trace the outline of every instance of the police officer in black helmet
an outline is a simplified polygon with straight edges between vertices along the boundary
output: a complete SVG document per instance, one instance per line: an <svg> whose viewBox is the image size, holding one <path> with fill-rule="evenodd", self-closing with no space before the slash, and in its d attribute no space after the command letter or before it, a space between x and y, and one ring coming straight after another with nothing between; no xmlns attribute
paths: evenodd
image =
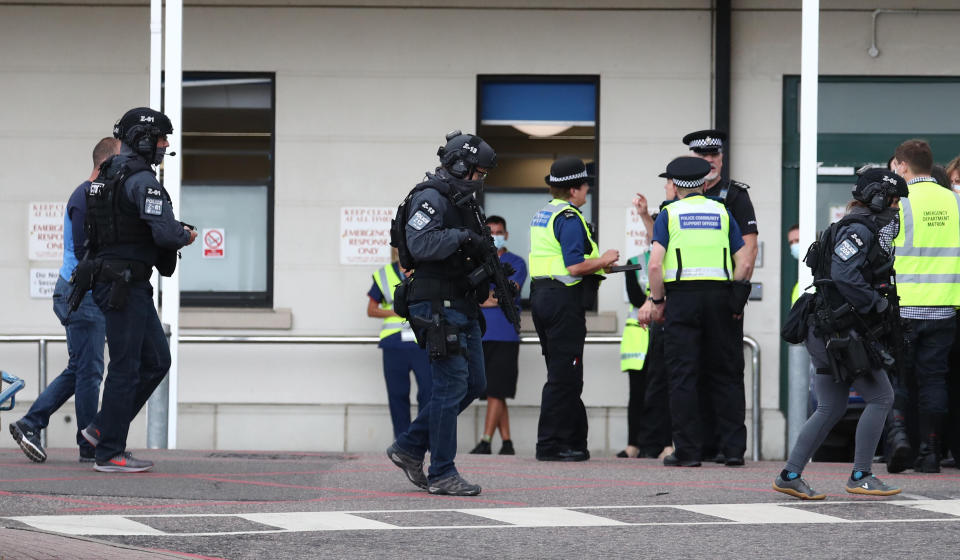
<svg viewBox="0 0 960 560"><path fill-rule="evenodd" d="M425 344L431 357L434 388L430 400L411 425L387 450L388 457L403 470L411 482L433 494L468 496L480 494L480 486L466 481L459 474L454 463L457 435L457 415L485 390L485 378L479 303L488 296L489 280L473 285L468 276L480 267L477 257L485 241L471 208L487 174L496 164L496 155L493 149L479 137L457 131L447 134L445 145L438 150L441 165L413 190L408 201L404 231L406 248L414 262L414 272L405 296L409 308L404 315L409 317L419 341ZM424 454L430 450L431 462L426 476L423 471Z"/></svg>
<svg viewBox="0 0 960 560"><path fill-rule="evenodd" d="M160 165L169 144L165 135L172 133L171 121L163 114L148 108L136 108L126 112L115 125L114 136L121 141L121 152L104 162L88 194L87 223L89 252L74 278L74 284L94 281L94 299L104 314L110 359L100 411L81 432L96 449L95 470L103 472L141 472L152 468L152 462L137 459L125 451L129 424L167 373L171 360L167 340L152 300L152 287L149 282L154 266L163 276L171 276L176 265L177 250L195 241L196 231L176 220L169 196L157 180L152 165Z"/></svg>
<svg viewBox="0 0 960 560"><path fill-rule="evenodd" d="M895 364L886 346L896 333L891 327L899 318L892 289L893 266L892 243L900 228L897 212L898 199L908 195L906 182L895 173L882 169L870 169L860 176L852 192L854 199L849 213L825 231L807 253L805 262L812 268L816 292L809 307L812 321L805 340L816 374L813 383L818 402L817 409L804 425L783 469L773 483L774 489L797 498L811 500L823 499L826 495L814 491L801 476L804 467L832 428L846 411L851 387L867 402L857 426L853 470L844 487L848 493L887 496L899 493L900 489L880 481L871 472L872 460L894 397L887 370ZM808 295L804 295L794 306L802 306Z"/></svg>

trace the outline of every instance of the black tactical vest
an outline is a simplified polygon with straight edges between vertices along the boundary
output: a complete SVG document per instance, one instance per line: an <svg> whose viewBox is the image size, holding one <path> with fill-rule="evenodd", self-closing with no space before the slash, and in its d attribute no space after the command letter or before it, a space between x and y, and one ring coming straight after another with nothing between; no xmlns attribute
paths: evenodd
<svg viewBox="0 0 960 560"><path fill-rule="evenodd" d="M859 269L867 283L876 288L888 282L892 273L894 259L892 255L882 249L879 238L880 225L876 221L877 216L873 215L849 214L822 232L817 242L813 244L804 260L811 268L815 282L822 279L831 279L832 258L834 247L838 241L837 234L841 228L854 222L862 224L868 228L873 235L873 239L867 251L865 262ZM836 288L829 286L824 291L831 305L835 307L842 303L843 299Z"/></svg>
<svg viewBox="0 0 960 560"><path fill-rule="evenodd" d="M462 247L441 261L430 261L416 262L414 270L417 278L430 278L458 282L465 281L465 276L478 266L466 257ZM415 190L426 188L434 188L446 197L449 203L442 217L444 229L469 229L479 234L482 233L467 204L458 205L453 194L453 189L445 183L438 181L429 181L417 186Z"/></svg>
<svg viewBox="0 0 960 560"><path fill-rule="evenodd" d="M141 171L152 171L150 166L139 158L130 158L117 169L112 168L112 157L101 166L99 175L91 184L87 197L87 209L85 227L91 247L94 251L116 245L153 245L152 233L147 223L139 218L139 208L124 195L124 184L129 177ZM169 201L169 196L161 186L162 195Z"/></svg>

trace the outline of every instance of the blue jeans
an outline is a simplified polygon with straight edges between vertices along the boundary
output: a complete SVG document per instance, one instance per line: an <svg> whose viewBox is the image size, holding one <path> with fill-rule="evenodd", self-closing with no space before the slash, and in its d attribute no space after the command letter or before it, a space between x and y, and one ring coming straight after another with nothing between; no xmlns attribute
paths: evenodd
<svg viewBox="0 0 960 560"><path fill-rule="evenodd" d="M432 393L428 406L422 409L407 431L397 438L396 443L403 451L422 459L429 448L431 460L428 472L428 481L434 482L457 473L454 461L457 445L457 415L486 390L486 384L482 346L482 337L478 319L471 319L461 312L445 307L441 312L444 318L459 330L459 342L463 353L432 361ZM420 302L410 305L410 315L429 319L431 315L431 302ZM418 331L418 338L424 335Z"/></svg>
<svg viewBox="0 0 960 560"><path fill-rule="evenodd" d="M104 367L105 318L94 302L91 292L85 295L76 311L70 313L66 301L71 289L70 282L59 276L53 295L53 311L66 329L68 360L66 369L48 385L38 397L22 420L26 424L35 430L47 428L51 414L57 410L72 396L76 395L75 404L77 427L76 437L82 456L93 457L94 450L79 433L93 418L96 413Z"/></svg>
<svg viewBox="0 0 960 560"><path fill-rule="evenodd" d="M388 401L395 439L409 428L411 422L409 396L411 387L410 372L413 371L417 384L417 393L418 413L422 412L430 400L432 383L430 363L426 352L415 343L406 343L401 347L383 348L383 367L388 397Z"/></svg>
<svg viewBox="0 0 960 560"><path fill-rule="evenodd" d="M96 450L96 461L104 462L125 451L129 425L169 370L171 360L168 343L152 299L152 286L146 281L134 281L129 284L129 295L125 305L120 309L108 309L111 287L110 283L98 283L94 289L94 299L106 318L106 335L110 358L101 409L93 421L101 432L101 438Z"/></svg>

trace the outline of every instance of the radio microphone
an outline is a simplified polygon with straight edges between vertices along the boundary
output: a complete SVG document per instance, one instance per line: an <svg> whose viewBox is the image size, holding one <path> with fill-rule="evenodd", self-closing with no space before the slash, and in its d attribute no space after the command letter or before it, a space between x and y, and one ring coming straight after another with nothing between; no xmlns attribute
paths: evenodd
<svg viewBox="0 0 960 560"><path fill-rule="evenodd" d="M171 156L176 156L177 154L177 152L173 151L169 152L168 152L164 155Z"/></svg>

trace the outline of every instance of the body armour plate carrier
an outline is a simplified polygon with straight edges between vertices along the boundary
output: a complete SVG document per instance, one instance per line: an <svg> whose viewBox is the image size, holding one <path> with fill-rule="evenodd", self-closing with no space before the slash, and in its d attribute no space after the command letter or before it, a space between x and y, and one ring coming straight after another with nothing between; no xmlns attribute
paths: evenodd
<svg viewBox="0 0 960 560"><path fill-rule="evenodd" d="M114 173L109 172L111 158L101 166L99 175L91 184L87 197L87 210L85 226L91 250L95 251L104 247L121 244L137 245L142 244L153 244L152 232L147 223L140 219L138 207L123 195L124 184L127 179L138 172L151 170L150 166L138 158L131 158ZM169 201L169 195L161 188L163 198Z"/></svg>
<svg viewBox="0 0 960 560"><path fill-rule="evenodd" d="M835 245L837 241L837 232L843 227L853 222L861 223L869 229L875 237L867 253L865 262L861 269L865 281L877 288L888 283L893 270L893 257L882 249L878 235L880 230L884 224L877 224L876 216L856 215L846 215L840 220L832 224L820 234L819 238L808 248L804 261L811 270L815 283L819 280L827 280L831 279L832 258ZM825 292L829 303L835 307L842 304L844 300L836 288L829 284L824 286L825 290L817 290Z"/></svg>

